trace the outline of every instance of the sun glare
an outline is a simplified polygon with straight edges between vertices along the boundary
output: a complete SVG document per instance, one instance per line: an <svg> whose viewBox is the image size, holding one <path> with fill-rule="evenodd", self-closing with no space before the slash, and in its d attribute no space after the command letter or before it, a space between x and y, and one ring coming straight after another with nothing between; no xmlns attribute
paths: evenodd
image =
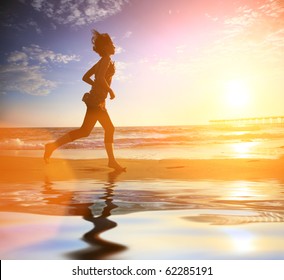
<svg viewBox="0 0 284 280"><path fill-rule="evenodd" d="M244 107L248 104L249 98L249 90L247 85L244 81L238 80L231 80L226 83L225 89L225 93L226 103L231 107L240 108Z"/></svg>

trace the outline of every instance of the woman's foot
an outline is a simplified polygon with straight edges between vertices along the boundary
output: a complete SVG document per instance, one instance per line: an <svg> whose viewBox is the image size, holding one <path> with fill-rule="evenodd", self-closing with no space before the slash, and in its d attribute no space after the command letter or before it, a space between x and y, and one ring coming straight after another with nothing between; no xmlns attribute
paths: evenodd
<svg viewBox="0 0 284 280"><path fill-rule="evenodd" d="M126 172L126 167L123 167L119 165L116 161L109 161L108 166L109 167L115 169L117 171L122 171Z"/></svg>
<svg viewBox="0 0 284 280"><path fill-rule="evenodd" d="M44 159L45 163L49 163L49 160L54 150L54 144L52 143L47 143L45 146Z"/></svg>

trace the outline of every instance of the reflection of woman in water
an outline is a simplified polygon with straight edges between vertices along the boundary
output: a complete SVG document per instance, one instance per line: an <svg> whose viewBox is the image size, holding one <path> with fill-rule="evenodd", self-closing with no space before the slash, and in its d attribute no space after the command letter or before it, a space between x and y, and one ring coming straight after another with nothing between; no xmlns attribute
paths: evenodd
<svg viewBox="0 0 284 280"><path fill-rule="evenodd" d="M112 210L118 207L117 205L113 203L114 195L115 182L116 178L120 173L122 171L113 171L108 174L108 182L104 188L104 196L100 197L100 200L103 200L105 204L103 210L99 209L93 204L86 205L82 204L77 208L77 212L81 210L81 214L84 220L91 222L95 226L91 230L83 235L82 240L89 244L88 248L68 253L67 256L72 259L108 259L114 255L127 249L127 247L121 244L116 243L108 240L103 239L100 235L105 232L110 230L116 227L117 223L109 219ZM99 213L98 216L92 212L91 208L94 208L95 212ZM85 206L85 210L81 207Z"/></svg>
<svg viewBox="0 0 284 280"><path fill-rule="evenodd" d="M79 259L83 260L88 259L107 259L118 253L128 249L125 245L113 242L111 240L107 240L101 237L101 234L114 228L117 227L117 223L109 219L112 210L118 207L114 202L114 190L116 186L115 183L117 178L122 171L114 171L109 172L106 184L102 189L104 195L99 197L99 201L97 198L92 199L92 196L97 197L97 189L94 189L94 193L90 190L86 200L80 198L81 192L77 191L73 192L54 188L52 183L48 177L45 178L44 188L42 193L45 198L45 202L53 208L60 209L64 212L64 215L75 216L82 216L83 219L93 224L93 228L84 234L81 239L87 243L89 247L66 253L65 256L69 258L78 260ZM104 202L102 203L98 203L98 207L96 202Z"/></svg>
<svg viewBox="0 0 284 280"><path fill-rule="evenodd" d="M105 106L105 100L108 94L110 95L110 99L114 99L115 95L110 86L111 85L112 77L115 72L114 62L112 62L110 56L115 54L115 48L113 42L108 34L101 34L95 30L93 30L93 38L92 36L93 49L101 58L96 64L85 73L82 79L84 81L92 86L92 88L89 94L84 95L83 100L87 104L87 109L82 126L78 129L71 131L55 141L45 145L45 149L44 158L47 163L54 150L65 144L80 138L89 136L93 128L97 121L101 124L105 131L104 140L106 150L108 158L108 166L116 170L126 170L118 164L114 156L113 149L113 140L114 128ZM94 80L91 79L92 76L96 76Z"/></svg>

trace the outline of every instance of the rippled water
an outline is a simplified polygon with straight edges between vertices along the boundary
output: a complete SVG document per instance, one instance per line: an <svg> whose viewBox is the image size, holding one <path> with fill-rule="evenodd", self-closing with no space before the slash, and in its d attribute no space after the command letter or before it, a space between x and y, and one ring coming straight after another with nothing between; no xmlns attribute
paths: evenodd
<svg viewBox="0 0 284 280"><path fill-rule="evenodd" d="M119 181L118 174L111 172L105 181L89 180L79 181L58 181L50 182L47 177L42 184L36 183L25 184L1 185L0 214L1 224L0 255L1 259L168 259L284 259L284 183L276 180L256 181L181 181L166 180Z"/></svg>

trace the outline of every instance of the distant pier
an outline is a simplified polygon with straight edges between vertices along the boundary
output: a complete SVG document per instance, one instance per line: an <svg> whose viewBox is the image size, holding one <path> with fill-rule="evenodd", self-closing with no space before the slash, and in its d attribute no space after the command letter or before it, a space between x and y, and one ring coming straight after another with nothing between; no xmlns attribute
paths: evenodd
<svg viewBox="0 0 284 280"><path fill-rule="evenodd" d="M270 117L262 117L242 118L232 119L214 120L210 120L210 124L212 125L237 126L258 125L263 125L280 126L284 127L284 116L274 116Z"/></svg>

